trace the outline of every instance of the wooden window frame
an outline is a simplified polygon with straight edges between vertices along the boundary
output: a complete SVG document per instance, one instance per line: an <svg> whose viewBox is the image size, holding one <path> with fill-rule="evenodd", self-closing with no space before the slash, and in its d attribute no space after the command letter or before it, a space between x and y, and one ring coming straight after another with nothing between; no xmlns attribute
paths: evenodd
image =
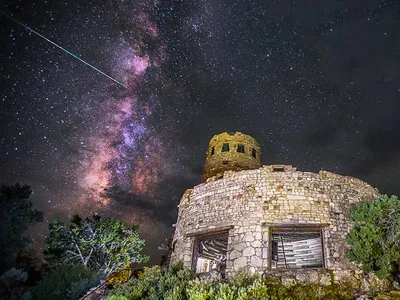
<svg viewBox="0 0 400 300"><path fill-rule="evenodd" d="M325 254L324 230L327 226L327 224L318 225L302 224L298 224L290 226L275 226L271 225L268 229L268 270L280 270L278 271L287 270L287 271L294 270L317 270L326 269ZM321 240L322 258L322 268L272 268L272 234L276 232L319 232Z"/></svg>
<svg viewBox="0 0 400 300"><path fill-rule="evenodd" d="M197 234L193 233L186 236L191 236L193 240L192 255L191 271L196 271L197 259L197 255L199 247L199 243L203 240L215 239L225 237L229 239L229 231L232 227L231 226L228 228L215 231L204 232L200 232ZM225 253L228 254L228 248ZM203 273L195 273L198 274L205 274Z"/></svg>

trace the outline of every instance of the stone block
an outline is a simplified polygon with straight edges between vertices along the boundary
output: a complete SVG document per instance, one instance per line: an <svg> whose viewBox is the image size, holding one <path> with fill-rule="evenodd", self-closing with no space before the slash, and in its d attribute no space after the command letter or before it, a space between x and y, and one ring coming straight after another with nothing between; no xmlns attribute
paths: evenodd
<svg viewBox="0 0 400 300"><path fill-rule="evenodd" d="M250 246L251 247L247 247L243 250L242 255L245 257L251 256L255 255L255 250L254 248Z"/></svg>
<svg viewBox="0 0 400 300"><path fill-rule="evenodd" d="M244 268L247 267L247 258L245 257L240 257L235 260L234 261L234 269L235 271L239 271L239 270Z"/></svg>
<svg viewBox="0 0 400 300"><path fill-rule="evenodd" d="M250 265L254 267L255 267L259 268L263 266L263 259L257 256L252 256L251 259Z"/></svg>
<svg viewBox="0 0 400 300"><path fill-rule="evenodd" d="M295 284L297 283L296 280L294 278L284 277L282 277L281 280L282 285L289 286L297 285Z"/></svg>
<svg viewBox="0 0 400 300"><path fill-rule="evenodd" d="M241 252L237 250L233 250L229 255L229 259L232 260L234 260L242 256L242 253Z"/></svg>
<svg viewBox="0 0 400 300"><path fill-rule="evenodd" d="M252 232L246 232L244 236L243 240L247 242L251 242L255 240L254 236Z"/></svg>

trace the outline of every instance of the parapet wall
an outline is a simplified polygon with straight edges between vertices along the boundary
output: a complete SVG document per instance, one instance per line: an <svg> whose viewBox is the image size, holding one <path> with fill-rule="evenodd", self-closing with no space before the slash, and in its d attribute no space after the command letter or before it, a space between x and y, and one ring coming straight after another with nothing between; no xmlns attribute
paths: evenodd
<svg viewBox="0 0 400 300"><path fill-rule="evenodd" d="M346 218L346 213L351 205L362 200L370 200L376 198L379 194L378 190L358 179L325 171L317 173L301 172L290 166L281 166L277 169L273 166L264 166L258 169L235 172L226 170L222 178L212 177L206 182L186 191L181 199L175 233L173 240L174 250L171 256L171 264L183 260L185 267L191 267L195 236L209 232L223 230L229 230L226 270L227 274L233 274L239 270L246 269L252 273L262 271L269 267L269 252L268 247L269 229L276 226L319 225L323 227L322 234L324 249L324 267L332 270L355 269L354 265L345 258L346 245L345 240L346 234L352 225Z"/></svg>

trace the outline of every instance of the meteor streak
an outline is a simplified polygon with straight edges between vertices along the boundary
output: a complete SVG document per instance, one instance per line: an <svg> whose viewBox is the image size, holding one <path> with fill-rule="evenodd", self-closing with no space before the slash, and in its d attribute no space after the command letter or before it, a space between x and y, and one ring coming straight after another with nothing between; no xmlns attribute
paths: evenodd
<svg viewBox="0 0 400 300"><path fill-rule="evenodd" d="M26 29L30 31L52 44L66 53L79 60L80 61L93 69L103 75L115 82L119 85L125 88L129 88L127 86L103 72L94 66L87 62L82 59L76 55L59 45L42 35L38 32L32 29L26 25L22 23L13 17L7 14L0 10L0 14L2 14L16 23L22 26Z"/></svg>

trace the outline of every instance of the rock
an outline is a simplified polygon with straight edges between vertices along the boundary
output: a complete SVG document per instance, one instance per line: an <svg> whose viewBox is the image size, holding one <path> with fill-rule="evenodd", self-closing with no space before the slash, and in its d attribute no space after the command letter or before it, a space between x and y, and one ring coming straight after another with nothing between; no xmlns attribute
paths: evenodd
<svg viewBox="0 0 400 300"><path fill-rule="evenodd" d="M296 279L298 283L304 283L308 282L313 283L318 283L318 275L317 271L313 270L299 270L296 274Z"/></svg>
<svg viewBox="0 0 400 300"><path fill-rule="evenodd" d="M263 245L262 244L260 240L256 240L250 244L255 248L259 248Z"/></svg>
<svg viewBox="0 0 400 300"><path fill-rule="evenodd" d="M244 237L243 240L247 242L253 242L255 240L252 232L246 232Z"/></svg>
<svg viewBox="0 0 400 300"><path fill-rule="evenodd" d="M245 248L242 253L242 255L246 257L248 256L252 256L256 253L255 252L254 248L250 246L250 247Z"/></svg>
<svg viewBox="0 0 400 300"><path fill-rule="evenodd" d="M324 286L328 286L331 285L331 274L329 273L324 273L326 274L321 274L320 278L319 283Z"/></svg>
<svg viewBox="0 0 400 300"><path fill-rule="evenodd" d="M239 243L235 245L234 244L234 249L238 251L242 251L246 246L246 243L245 242L241 242Z"/></svg>
<svg viewBox="0 0 400 300"><path fill-rule="evenodd" d="M245 257L240 257L234 260L234 270L237 271L238 271L243 268L247 267L247 258Z"/></svg>
<svg viewBox="0 0 400 300"><path fill-rule="evenodd" d="M242 256L241 252L238 251L238 250L234 250L230 253L229 258L230 260L234 260Z"/></svg>
<svg viewBox="0 0 400 300"><path fill-rule="evenodd" d="M281 281L282 283L282 285L289 286L295 285L297 283L295 279L293 278L282 277Z"/></svg>
<svg viewBox="0 0 400 300"><path fill-rule="evenodd" d="M251 266L258 267L262 267L263 265L263 259L260 258L256 256L252 256L251 259Z"/></svg>

